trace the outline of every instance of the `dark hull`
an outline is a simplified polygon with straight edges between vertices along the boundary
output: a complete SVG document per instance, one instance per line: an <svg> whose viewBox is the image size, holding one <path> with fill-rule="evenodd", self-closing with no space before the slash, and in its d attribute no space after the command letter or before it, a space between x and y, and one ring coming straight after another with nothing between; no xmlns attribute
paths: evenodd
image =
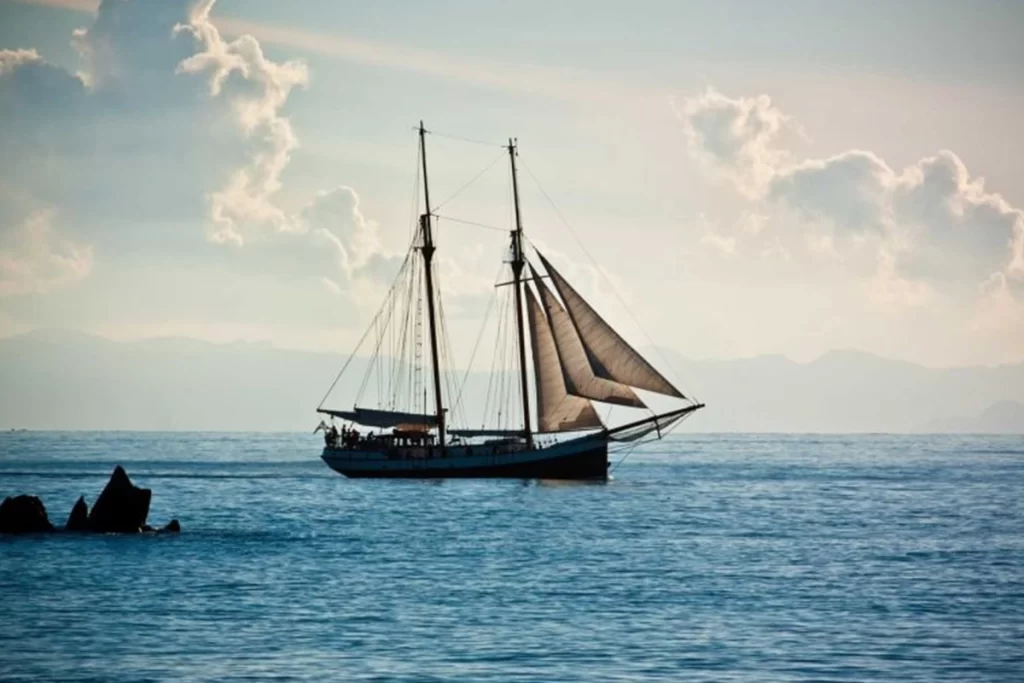
<svg viewBox="0 0 1024 683"><path fill-rule="evenodd" d="M386 466L376 467L369 463L346 462L343 458L331 457L326 450L323 458L331 468L350 478L401 478L412 479L481 478L546 479L561 480L606 480L608 472L607 445L602 443L568 453L553 453L548 457L540 457L525 461L511 454L508 458L492 457L460 458L447 462L442 458L418 462L408 461L408 466L403 467L401 462L389 461Z"/></svg>

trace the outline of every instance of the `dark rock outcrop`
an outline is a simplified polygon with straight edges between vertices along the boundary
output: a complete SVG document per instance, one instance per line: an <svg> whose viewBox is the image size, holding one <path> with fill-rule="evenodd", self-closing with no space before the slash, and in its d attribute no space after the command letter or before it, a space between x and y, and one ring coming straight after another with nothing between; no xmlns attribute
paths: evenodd
<svg viewBox="0 0 1024 683"><path fill-rule="evenodd" d="M26 495L5 498L0 507L0 533L11 533L16 534L46 532L53 531L54 527L50 522L44 505L38 497Z"/></svg>
<svg viewBox="0 0 1024 683"><path fill-rule="evenodd" d="M151 490L134 486L124 469L118 464L90 512L83 495L78 498L69 515L64 530L77 532L130 533L150 532L161 533L180 533L180 524L174 519L164 527L155 529L146 523L152 495ZM45 507L38 497L26 495L5 498L0 506L0 533L22 534L56 531L49 521Z"/></svg>
<svg viewBox="0 0 1024 683"><path fill-rule="evenodd" d="M138 533L146 524L152 493L150 489L145 489L134 486L123 468L119 464L114 470L109 481L97 500L88 516L89 529L96 532Z"/></svg>
<svg viewBox="0 0 1024 683"><path fill-rule="evenodd" d="M81 496L74 505L71 511L65 526L66 531L89 531L89 511L83 495Z"/></svg>

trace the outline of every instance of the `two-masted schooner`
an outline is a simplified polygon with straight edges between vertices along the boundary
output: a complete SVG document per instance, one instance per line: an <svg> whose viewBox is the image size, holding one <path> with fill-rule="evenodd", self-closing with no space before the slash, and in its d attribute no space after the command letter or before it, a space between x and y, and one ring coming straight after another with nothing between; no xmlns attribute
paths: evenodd
<svg viewBox="0 0 1024 683"><path fill-rule="evenodd" d="M704 405L684 395L616 332L536 248L537 264L528 260L520 212L516 163L519 149L513 139L507 144L515 218L508 261L510 279L498 285L512 288L505 312L514 322L504 325L509 342L509 371L496 370L483 411L502 413L496 395L515 393L517 424L508 424L508 409L503 424L481 424L479 428L452 424L444 389L462 396L442 370L446 332L435 262L435 220L430 203L424 126L418 128L424 209L400 273L363 340L373 331L374 350L360 387L365 388L372 375L386 386L378 392L376 407L358 406L343 410L323 407L345 371L341 371L316 411L331 418L331 426L321 421L326 443L321 458L333 469L349 477L454 478L458 477L593 480L608 479L610 445L635 443L650 435L659 437ZM602 422L594 402L633 409L643 415L614 427ZM659 413L649 409L636 390L659 394L679 402L679 407ZM424 316L429 344L429 382L421 349ZM432 407L427 399L427 384L432 385ZM340 433L334 425L334 419L343 421ZM535 423L530 399L535 399Z"/></svg>

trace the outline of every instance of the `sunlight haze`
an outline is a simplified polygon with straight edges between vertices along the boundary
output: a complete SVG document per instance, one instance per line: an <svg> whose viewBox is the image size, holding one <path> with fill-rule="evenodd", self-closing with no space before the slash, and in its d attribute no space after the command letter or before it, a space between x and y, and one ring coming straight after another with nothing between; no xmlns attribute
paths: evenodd
<svg viewBox="0 0 1024 683"><path fill-rule="evenodd" d="M832 350L856 350L938 368L1024 361L1024 148L1019 130L1024 103L1024 12L1016 3L604 2L285 3L260 0L117 2L38 0L0 3L0 336L52 328L81 331L121 341L171 336L218 342L265 342L287 349L347 352L371 320L406 248L417 213L416 124L426 122L432 198L439 204L487 167L480 179L437 213L506 229L510 227L509 176L500 144L519 138L524 227L640 345L655 342L687 359L730 359L777 353L804 363ZM471 347L507 245L507 235L440 219L438 256L456 350Z"/></svg>

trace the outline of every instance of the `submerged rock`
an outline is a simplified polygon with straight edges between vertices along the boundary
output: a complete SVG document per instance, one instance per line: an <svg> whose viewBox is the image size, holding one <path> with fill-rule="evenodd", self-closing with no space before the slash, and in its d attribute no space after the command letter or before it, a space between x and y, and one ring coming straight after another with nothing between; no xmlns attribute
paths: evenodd
<svg viewBox="0 0 1024 683"><path fill-rule="evenodd" d="M84 496L80 496L71 511L65 526L65 531L89 531L89 514L88 507L85 501Z"/></svg>
<svg viewBox="0 0 1024 683"><path fill-rule="evenodd" d="M151 490L134 486L123 468L119 464L114 470L109 481L97 500L88 516L89 527L92 531L103 532L136 533L145 528L152 494Z"/></svg>
<svg viewBox="0 0 1024 683"><path fill-rule="evenodd" d="M53 531L54 527L50 522L44 505L38 497L26 495L5 498L0 507L0 533L11 533L16 534L46 532Z"/></svg>

